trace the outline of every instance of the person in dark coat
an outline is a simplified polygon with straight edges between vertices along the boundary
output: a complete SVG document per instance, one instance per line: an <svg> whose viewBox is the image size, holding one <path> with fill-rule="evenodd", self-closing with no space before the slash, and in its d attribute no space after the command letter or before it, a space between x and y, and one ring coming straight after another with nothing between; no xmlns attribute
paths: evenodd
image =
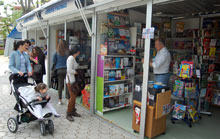
<svg viewBox="0 0 220 139"><path fill-rule="evenodd" d="M30 56L30 61L31 59L33 68L34 70L34 66L38 64L42 65L42 68L40 73L38 73L35 71L33 71L33 76L37 84L39 83L43 83L43 75L47 74L46 73L45 66L45 56L43 52L40 47L37 46L33 48L31 58Z"/></svg>

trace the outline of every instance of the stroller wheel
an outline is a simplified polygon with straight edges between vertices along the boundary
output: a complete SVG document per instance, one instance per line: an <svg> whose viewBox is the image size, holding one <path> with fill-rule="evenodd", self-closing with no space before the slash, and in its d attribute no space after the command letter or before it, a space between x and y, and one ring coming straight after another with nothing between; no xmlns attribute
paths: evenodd
<svg viewBox="0 0 220 139"><path fill-rule="evenodd" d="M48 120L48 130L50 134L53 134L54 132L54 125L52 120Z"/></svg>
<svg viewBox="0 0 220 139"><path fill-rule="evenodd" d="M44 121L41 121L40 124L40 131L43 137L44 136L46 135L46 125Z"/></svg>
<svg viewBox="0 0 220 139"><path fill-rule="evenodd" d="M18 128L18 123L16 118L9 118L7 122L7 125L10 132L15 133L16 133L16 132Z"/></svg>

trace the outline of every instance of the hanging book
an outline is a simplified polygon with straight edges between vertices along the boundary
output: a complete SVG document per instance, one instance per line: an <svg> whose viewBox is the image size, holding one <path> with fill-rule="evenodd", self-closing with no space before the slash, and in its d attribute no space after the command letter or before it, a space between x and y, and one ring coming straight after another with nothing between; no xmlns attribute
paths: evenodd
<svg viewBox="0 0 220 139"><path fill-rule="evenodd" d="M100 47L100 55L105 55L103 56L107 55L107 49L108 51L107 47L107 43L103 44L101 44Z"/></svg>
<svg viewBox="0 0 220 139"><path fill-rule="evenodd" d="M120 26L120 21L119 16L114 16L114 25L116 26Z"/></svg>
<svg viewBox="0 0 220 139"><path fill-rule="evenodd" d="M107 19L108 17L108 25L114 25L114 21L115 23L114 19L115 21L114 15L108 14Z"/></svg>
<svg viewBox="0 0 220 139"><path fill-rule="evenodd" d="M125 27L125 18L123 17L119 17L120 19L119 18L120 22L120 26Z"/></svg>
<svg viewBox="0 0 220 139"><path fill-rule="evenodd" d="M177 22L176 25L176 32L179 33L183 33L184 29L184 22Z"/></svg>

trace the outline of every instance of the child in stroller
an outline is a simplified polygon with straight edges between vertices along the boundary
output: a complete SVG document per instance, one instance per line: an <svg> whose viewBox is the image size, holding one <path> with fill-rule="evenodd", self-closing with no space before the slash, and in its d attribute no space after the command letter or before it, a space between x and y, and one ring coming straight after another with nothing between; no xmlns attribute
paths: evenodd
<svg viewBox="0 0 220 139"><path fill-rule="evenodd" d="M53 134L54 130L54 126L53 122L50 118L54 113L54 116L59 117L59 114L56 113L56 111L50 103L48 104L49 100L50 100L49 96L45 99L40 99L41 101L38 100L36 96L40 96L42 94L38 94L42 91L42 93L46 92L47 88L44 84L45 89L41 89L41 87L37 86L36 85L36 83L33 78L29 77L25 73L22 77L18 74L13 74L9 77L11 88L11 93L13 93L17 101L15 109L19 112L17 116L15 117L10 117L8 120L7 125L10 132L14 133L18 130L18 125L24 123L28 123L35 120L40 119L40 128L41 134L44 136L46 134L46 130L48 130L50 134ZM35 90L36 87L36 91Z"/></svg>
<svg viewBox="0 0 220 139"><path fill-rule="evenodd" d="M48 100L50 99L49 95L47 93L47 85L43 83L39 83L35 88L34 86L35 92L32 97L32 101L36 100L37 101L42 101L43 99ZM48 102L48 103L45 104L47 105L43 105L41 104L33 106L36 108L36 114L39 120L40 118L40 120L43 119L42 112L42 107L50 109L54 116L56 117L60 117L60 116L56 111L52 104Z"/></svg>

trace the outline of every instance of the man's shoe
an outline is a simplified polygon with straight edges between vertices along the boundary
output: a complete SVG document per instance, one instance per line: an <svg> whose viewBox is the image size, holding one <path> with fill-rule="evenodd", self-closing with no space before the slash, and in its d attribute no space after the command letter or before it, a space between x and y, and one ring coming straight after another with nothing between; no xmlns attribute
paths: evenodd
<svg viewBox="0 0 220 139"><path fill-rule="evenodd" d="M66 119L72 122L74 121L74 118L71 116L73 115L67 114Z"/></svg>
<svg viewBox="0 0 220 139"><path fill-rule="evenodd" d="M75 111L73 111L72 114L72 116L76 117L80 117L82 116Z"/></svg>

